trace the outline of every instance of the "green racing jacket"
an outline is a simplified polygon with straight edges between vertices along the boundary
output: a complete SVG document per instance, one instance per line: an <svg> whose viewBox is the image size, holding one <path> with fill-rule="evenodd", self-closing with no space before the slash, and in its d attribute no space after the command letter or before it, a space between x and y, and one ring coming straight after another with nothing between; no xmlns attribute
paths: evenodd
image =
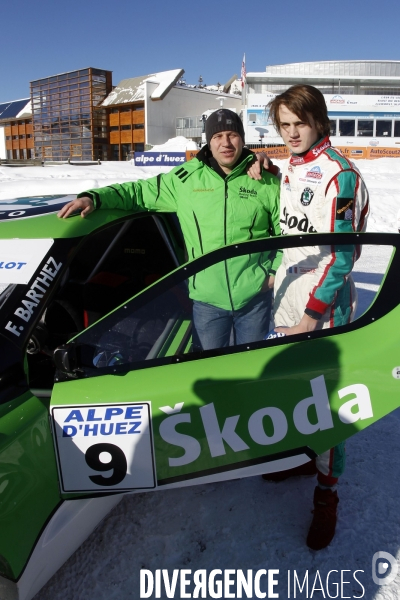
<svg viewBox="0 0 400 600"><path fill-rule="evenodd" d="M209 151L205 146L196 158L163 174L144 180L112 185L79 193L78 197L89 196L93 199L95 208L109 209L116 208L133 211L150 211L177 212L186 245L189 261L228 244L280 235L279 210L279 180L273 175L264 171L260 181L252 180L245 172L254 155L244 148L240 161L227 176L223 177L210 166ZM267 276L274 275L281 260L281 252L264 253L230 259L217 264L190 279L190 298L227 310L238 310L247 304L261 289Z"/></svg>

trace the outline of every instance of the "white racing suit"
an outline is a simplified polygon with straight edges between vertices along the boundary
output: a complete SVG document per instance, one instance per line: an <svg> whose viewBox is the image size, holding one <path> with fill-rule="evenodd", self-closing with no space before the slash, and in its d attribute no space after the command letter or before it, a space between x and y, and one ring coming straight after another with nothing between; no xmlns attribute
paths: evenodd
<svg viewBox="0 0 400 600"><path fill-rule="evenodd" d="M315 144L304 156L292 156L282 170L280 215L282 235L332 232L353 232L364 231L369 210L368 192L359 172L338 150L332 148L328 137ZM357 300L356 290L350 273L359 255L358 246L312 246L284 250L282 262L276 274L274 311L275 315L275 326L292 326L299 323L304 313L318 320L317 328L328 328L349 323L354 316ZM327 485L333 485L344 470L344 443L316 458L320 482Z"/></svg>

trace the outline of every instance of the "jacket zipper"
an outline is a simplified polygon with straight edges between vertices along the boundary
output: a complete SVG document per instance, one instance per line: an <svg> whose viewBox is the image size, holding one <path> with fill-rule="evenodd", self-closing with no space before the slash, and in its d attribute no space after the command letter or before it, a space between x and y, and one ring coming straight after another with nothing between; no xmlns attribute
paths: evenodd
<svg viewBox="0 0 400 600"><path fill-rule="evenodd" d="M227 243L227 232L226 228L227 216L227 207L228 191L228 187L226 179L225 180L225 189L224 212L224 244L226 247ZM224 262L227 285L229 297L230 302L232 311L234 311L234 307L231 292L229 278L227 263L226 259Z"/></svg>
<svg viewBox="0 0 400 600"><path fill-rule="evenodd" d="M196 273L195 273L192 279L192 284L194 289L196 289L195 283L196 277ZM192 258L195 259L195 256L194 249L192 246Z"/></svg>
<svg viewBox="0 0 400 600"><path fill-rule="evenodd" d="M253 218L253 220L249 229L249 233L250 235L249 240L252 240L253 238L253 234L252 230L255 224L256 219L257 215L257 210Z"/></svg>
<svg viewBox="0 0 400 600"><path fill-rule="evenodd" d="M203 249L202 239L201 232L197 218L194 211L193 210L193 214L195 222L197 229L199 240L200 245L201 253L204 254Z"/></svg>

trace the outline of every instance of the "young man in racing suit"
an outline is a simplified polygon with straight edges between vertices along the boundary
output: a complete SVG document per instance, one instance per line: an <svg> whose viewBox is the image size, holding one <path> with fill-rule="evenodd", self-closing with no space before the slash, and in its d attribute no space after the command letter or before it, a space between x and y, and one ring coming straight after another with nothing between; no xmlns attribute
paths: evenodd
<svg viewBox="0 0 400 600"><path fill-rule="evenodd" d="M280 234L279 219L279 180L267 171L259 181L253 181L245 171L255 155L244 147L244 130L240 117L230 110L221 109L211 114L206 123L207 144L194 159L164 174L145 180L109 186L84 192L60 211L59 216L64 218L80 209L82 218L96 209L119 208L133 212L146 211L176 212L181 225L189 261L225 245ZM233 338L233 344L243 344L263 339L269 329L271 301L275 274L281 258L281 253L264 253L236 257L215 265L197 274L189 281L189 293L193 301L193 346L204 350L228 346Z"/></svg>
<svg viewBox="0 0 400 600"><path fill-rule="evenodd" d="M282 169L280 219L282 235L330 232L359 232L365 230L369 209L368 193L359 171L337 150L331 147L329 138L330 126L325 100L321 92L312 86L294 85L269 103L271 120L291 152L291 156ZM357 247L310 246L284 250L282 262L276 275L274 313L275 331L289 335L342 325L351 322L356 306L356 290L350 274L358 254ZM316 550L326 547L334 537L336 522L336 509L338 501L336 486L339 476L343 473L345 461L344 443L316 458L318 481L314 496L314 515L307 539L308 546ZM248 171L251 176L259 177L261 164L268 169L271 161L260 153L257 161ZM287 476L312 472L312 464L292 470ZM265 475L266 480L275 478Z"/></svg>

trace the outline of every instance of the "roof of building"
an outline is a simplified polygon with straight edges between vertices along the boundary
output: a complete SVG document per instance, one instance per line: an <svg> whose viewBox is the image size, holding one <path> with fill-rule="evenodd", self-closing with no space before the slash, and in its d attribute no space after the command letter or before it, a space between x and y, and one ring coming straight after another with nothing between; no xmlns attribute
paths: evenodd
<svg viewBox="0 0 400 600"><path fill-rule="evenodd" d="M12 119L25 117L30 117L32 113L30 106L30 98L25 98L27 99L16 100L0 104L0 120L8 119Z"/></svg>
<svg viewBox="0 0 400 600"><path fill-rule="evenodd" d="M343 85L368 85L372 86L381 85L396 87L400 84L400 61L365 60L320 61L274 65L267 66L265 72L248 72L246 76L246 82L277 83L288 85L296 83L328 84L338 79Z"/></svg>
<svg viewBox="0 0 400 600"><path fill-rule="evenodd" d="M70 71L60 73L31 81L30 83L33 85L42 83L50 80L54 81L58 79L65 78L65 76L73 74L87 72L88 72L91 68L92 72L113 73L105 69L101 69L93 67L85 67L87 68L77 69Z"/></svg>
<svg viewBox="0 0 400 600"><path fill-rule="evenodd" d="M131 78L125 79L120 82L102 103L102 106L108 106L134 102L144 100L145 96L145 83L148 82L157 84L157 87L150 96L152 100L162 100L169 91L182 76L185 71L182 69L178 69Z"/></svg>
<svg viewBox="0 0 400 600"><path fill-rule="evenodd" d="M370 60L340 60L338 61L320 61L292 63L277 65L271 65L266 67L266 74L287 75L291 75L295 74L299 75L326 76L350 76L367 77L371 76L386 77L400 76L400 61Z"/></svg>

